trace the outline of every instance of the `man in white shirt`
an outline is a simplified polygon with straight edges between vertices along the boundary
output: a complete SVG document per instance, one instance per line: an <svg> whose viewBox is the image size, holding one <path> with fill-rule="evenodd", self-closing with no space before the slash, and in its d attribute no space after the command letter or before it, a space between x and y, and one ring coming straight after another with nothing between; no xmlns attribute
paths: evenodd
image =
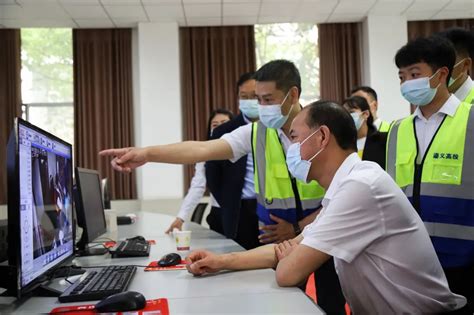
<svg viewBox="0 0 474 315"><path fill-rule="evenodd" d="M474 154L474 108L471 104L458 100L448 89L448 84L456 59L456 55L453 45L446 39L438 35L411 41L398 50L395 57L395 62L399 70L400 90L406 100L417 107L414 114L398 121L393 124L388 135L386 169L408 198L425 224L449 284L451 290L466 297L470 314L474 313L474 285L465 279L474 279L474 166L471 159Z"/></svg>
<svg viewBox="0 0 474 315"><path fill-rule="evenodd" d="M376 163L360 160L356 152L356 131L351 116L339 105L331 102L319 101L308 106L294 119L290 133L293 143L288 152L287 161L289 169L296 178L318 181L326 190L322 210L314 222L308 225L298 237L280 244L263 246L250 251L218 255L203 250L192 252L187 259L189 271L195 275L225 270L235 270L265 268L276 268L276 281L281 286L295 286L303 282L312 271L333 256L344 294L354 314L376 314L405 313L410 314L450 312L462 308L466 302L465 298L450 291L442 269L423 223L399 187Z"/></svg>
<svg viewBox="0 0 474 315"><path fill-rule="evenodd" d="M142 148L128 148L104 150L99 154L113 156L112 167L118 171L127 172L148 162L187 164L212 160L226 160L235 161L251 153L254 159L255 171L255 189L257 200L257 212L261 233L259 239L261 243L279 242L290 239L299 234L301 229L315 219L325 190L315 181L306 183L291 177L285 163L285 155L291 142L288 137L292 121L302 109L299 100L301 92L301 78L298 70L294 64L287 60L273 60L262 66L255 74L256 85L255 90L258 100L259 122L242 126L216 140L204 141L188 141L180 143ZM329 313L343 314L345 303L334 267L334 263L328 262L320 270L316 278L318 300L322 308Z"/></svg>
<svg viewBox="0 0 474 315"><path fill-rule="evenodd" d="M474 56L474 31L461 28L451 28L439 33L439 35L449 40L454 46L456 54L456 60L448 84L448 88L449 92L454 94L459 100L469 103L474 104L474 83L469 74L472 70L472 64Z"/></svg>

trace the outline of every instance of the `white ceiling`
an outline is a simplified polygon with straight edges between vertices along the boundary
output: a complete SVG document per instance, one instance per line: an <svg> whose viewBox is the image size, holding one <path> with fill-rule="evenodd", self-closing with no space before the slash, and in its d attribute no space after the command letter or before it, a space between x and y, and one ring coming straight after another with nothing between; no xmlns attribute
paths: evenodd
<svg viewBox="0 0 474 315"><path fill-rule="evenodd" d="M398 14L407 16L408 20L449 19L460 18L474 18L474 0L0 0L0 27L18 28L23 27L57 27L90 28L134 27L140 22L166 22L175 21L181 26L245 25L286 22L308 22L312 23L353 22L360 21L369 14L386 15Z"/></svg>

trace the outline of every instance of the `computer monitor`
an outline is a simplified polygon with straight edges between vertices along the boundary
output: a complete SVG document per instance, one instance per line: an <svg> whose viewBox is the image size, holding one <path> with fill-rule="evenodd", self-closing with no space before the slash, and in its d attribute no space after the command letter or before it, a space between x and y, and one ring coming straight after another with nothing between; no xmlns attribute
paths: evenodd
<svg viewBox="0 0 474 315"><path fill-rule="evenodd" d="M93 170L75 167L75 182L76 180L75 197L76 211L78 224L83 230L81 238L77 245L79 255L99 255L104 254L108 251L104 248L87 248L87 245L106 232L106 224L102 198L101 183L99 173Z"/></svg>
<svg viewBox="0 0 474 315"><path fill-rule="evenodd" d="M40 285L45 280L42 276L58 267L61 263L74 255L74 240L72 168L72 148L70 144L47 132L17 117L7 147L8 207L8 253L9 265L16 269L15 282L13 289L18 297Z"/></svg>

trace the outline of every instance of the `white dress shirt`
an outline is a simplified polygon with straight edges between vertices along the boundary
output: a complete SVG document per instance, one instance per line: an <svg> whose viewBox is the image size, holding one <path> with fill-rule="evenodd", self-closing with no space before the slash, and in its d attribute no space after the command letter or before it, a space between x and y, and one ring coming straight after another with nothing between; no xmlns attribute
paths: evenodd
<svg viewBox="0 0 474 315"><path fill-rule="evenodd" d="M318 217L303 230L302 244L333 256L336 269L345 297L354 314L402 314L439 313L462 308L466 303L465 298L454 294L450 291L443 271L423 222L397 184L375 162L361 161L358 155L354 153L347 157L336 173L322 202L323 207Z"/></svg>
<svg viewBox="0 0 474 315"><path fill-rule="evenodd" d="M382 125L382 120L379 118L377 118L377 119L373 121L373 124L376 130L379 130L381 123Z"/></svg>
<svg viewBox="0 0 474 315"><path fill-rule="evenodd" d="M255 199L256 197L254 182L254 176L253 155L251 151L247 156L246 167L246 172L244 178L244 185L242 191L241 199ZM247 125L251 125L252 123L244 114L243 116L244 120L247 124Z"/></svg>
<svg viewBox="0 0 474 315"><path fill-rule="evenodd" d="M460 101L464 101L465 99L474 88L474 83L472 79L468 76L467 80L462 84L454 94Z"/></svg>
<svg viewBox="0 0 474 315"><path fill-rule="evenodd" d="M201 200L204 195L206 188L205 166L205 162L201 162L195 164L195 173L191 181L189 189L187 194L184 198L177 216L178 217L185 221L190 220L194 210ZM210 200L211 206L220 207L211 193Z"/></svg>
<svg viewBox="0 0 474 315"><path fill-rule="evenodd" d="M368 138L365 137L357 139L357 148L358 152L363 151L365 146L366 140Z"/></svg>
<svg viewBox="0 0 474 315"><path fill-rule="evenodd" d="M417 107L414 113L415 118L415 122L416 136L418 140L418 144L419 150L417 159L417 163L420 164L432 139L441 123L446 115L453 116L461 102L455 95L451 95L442 107L428 119L425 118L419 107Z"/></svg>
<svg viewBox="0 0 474 315"><path fill-rule="evenodd" d="M233 158L229 161L235 162L245 155L252 153L252 141L251 137L252 133L252 124L248 124L238 128L233 131L222 136L221 138L228 142L232 149L233 153ZM281 129L277 129L278 135L281 141L285 154L290 144L291 146L291 141Z"/></svg>

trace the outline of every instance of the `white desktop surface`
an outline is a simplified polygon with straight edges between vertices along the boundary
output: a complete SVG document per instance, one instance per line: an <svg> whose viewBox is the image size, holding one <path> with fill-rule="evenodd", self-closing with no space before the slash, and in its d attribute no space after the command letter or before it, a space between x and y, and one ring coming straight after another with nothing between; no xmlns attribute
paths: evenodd
<svg viewBox="0 0 474 315"><path fill-rule="evenodd" d="M217 274L200 277L194 277L185 270L144 272L142 268L138 268L127 290L142 292L147 299L167 298L171 315L176 314L223 314L227 313L242 314L323 314L319 307L314 304L299 288L282 288L277 285L273 269L254 270L234 272L222 272ZM74 260L75 264L83 266L122 265L147 265L150 261L157 260L165 254L176 251L174 239L163 232L175 218L167 215L144 212L139 212L136 224L119 226L119 239L140 235L156 241L156 245L152 245L149 257L126 258L112 259L109 254L102 256L81 257ZM191 250L203 248L219 253L244 250L239 245L217 233L209 230L197 224L191 223L186 226L192 231ZM45 313L56 307L68 305L87 304L94 304L95 302L59 303L56 298L30 297L20 302L8 304L0 298L0 313ZM50 285L58 289L67 287L59 285L59 279ZM189 252L179 252L183 258Z"/></svg>

